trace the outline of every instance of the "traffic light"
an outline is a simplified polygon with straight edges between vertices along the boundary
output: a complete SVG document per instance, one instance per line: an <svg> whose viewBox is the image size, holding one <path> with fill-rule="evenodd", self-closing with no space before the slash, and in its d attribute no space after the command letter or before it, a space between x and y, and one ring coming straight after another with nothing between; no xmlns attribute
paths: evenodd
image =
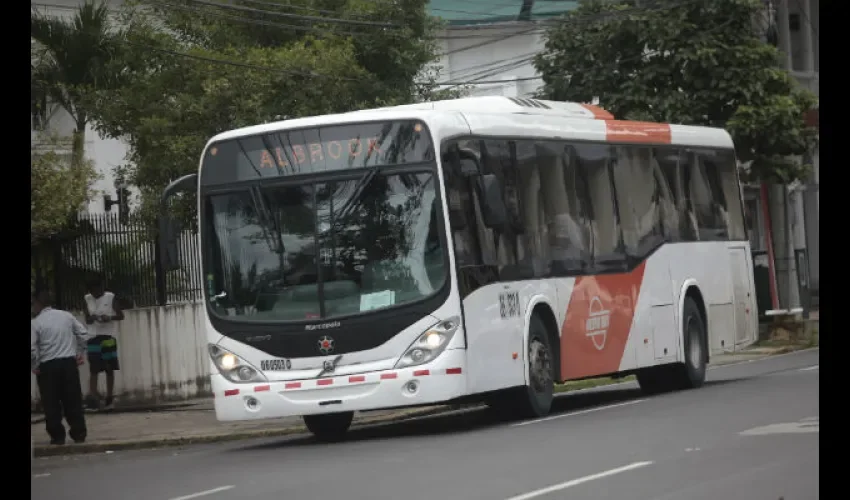
<svg viewBox="0 0 850 500"><path fill-rule="evenodd" d="M125 225L129 223L130 208L129 204L130 192L128 188L124 187L119 187L117 191L118 203L119 222Z"/></svg>

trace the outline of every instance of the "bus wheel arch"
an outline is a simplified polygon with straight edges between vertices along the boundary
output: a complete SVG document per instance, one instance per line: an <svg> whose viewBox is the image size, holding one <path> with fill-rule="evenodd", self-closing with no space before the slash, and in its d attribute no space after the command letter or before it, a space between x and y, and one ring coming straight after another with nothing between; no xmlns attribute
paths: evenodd
<svg viewBox="0 0 850 500"><path fill-rule="evenodd" d="M532 300L526 318L522 339L522 355L520 359L523 364L524 377L518 386L496 391L485 398L485 403L502 416L509 419L522 418L539 418L549 414L554 397L554 381L559 376L560 344L556 321L550 305L544 299L536 303ZM541 372L540 359L550 364L549 373ZM537 368L532 374L532 364ZM545 353L545 358L539 356ZM532 355L535 351L537 356Z"/></svg>
<svg viewBox="0 0 850 500"><path fill-rule="evenodd" d="M553 371L553 380L557 382L563 381L561 370L561 341L556 316L547 302L540 302L534 305L531 313L531 317L537 316L542 322L546 328L551 354L550 352Z"/></svg>
<svg viewBox="0 0 850 500"><path fill-rule="evenodd" d="M706 347L708 337L706 320L704 316L705 305L698 288L692 286L693 292L690 287L681 298L682 303L680 321L681 340L683 353L683 360L674 363L652 366L640 369L636 373L638 382L641 388L645 393L652 394L685 389L693 389L703 386L707 368L708 356Z"/></svg>

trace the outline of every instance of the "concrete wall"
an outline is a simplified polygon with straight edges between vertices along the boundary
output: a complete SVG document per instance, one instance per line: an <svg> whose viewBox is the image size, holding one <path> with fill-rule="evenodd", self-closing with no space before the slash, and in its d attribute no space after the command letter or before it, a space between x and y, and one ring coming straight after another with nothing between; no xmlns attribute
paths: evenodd
<svg viewBox="0 0 850 500"><path fill-rule="evenodd" d="M120 364L120 371L116 373L115 392L118 399L116 404L188 400L211 395L209 382L210 364L206 349L203 303L190 303L125 311L125 320L119 323L117 335ZM80 370L84 394L88 393L89 367L86 363ZM35 376L31 376L31 401L36 402L39 398ZM105 380L101 375L100 392L105 395Z"/></svg>

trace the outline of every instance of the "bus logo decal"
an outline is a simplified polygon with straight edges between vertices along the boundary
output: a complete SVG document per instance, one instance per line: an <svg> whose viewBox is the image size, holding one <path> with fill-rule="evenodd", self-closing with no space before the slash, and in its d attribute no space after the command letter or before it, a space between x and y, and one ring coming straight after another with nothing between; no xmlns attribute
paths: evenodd
<svg viewBox="0 0 850 500"><path fill-rule="evenodd" d="M597 351L604 349L607 338L607 334L610 323L610 311L605 309L599 296L594 296L590 302L588 318L585 323L585 335L590 338Z"/></svg>
<svg viewBox="0 0 850 500"><path fill-rule="evenodd" d="M319 350L322 354L327 355L334 351L334 339L328 336L322 336L318 341L318 346Z"/></svg>

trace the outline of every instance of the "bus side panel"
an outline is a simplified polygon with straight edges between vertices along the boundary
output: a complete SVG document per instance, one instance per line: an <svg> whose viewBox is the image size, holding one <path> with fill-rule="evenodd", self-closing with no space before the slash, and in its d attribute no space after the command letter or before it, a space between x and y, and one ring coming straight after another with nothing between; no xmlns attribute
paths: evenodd
<svg viewBox="0 0 850 500"><path fill-rule="evenodd" d="M675 245L665 244L652 253L645 262L645 268L633 322L624 354L619 370L623 371L678 361L679 331L677 324L677 304L674 299L678 294L670 275L669 261L676 253Z"/></svg>
<svg viewBox="0 0 850 500"><path fill-rule="evenodd" d="M670 245L674 250L669 259L670 271L678 295L682 287L688 279L695 279L703 299L707 318L708 344L710 352L714 354L733 349L735 340L734 306L728 242L718 241L704 241L700 242L678 243ZM679 320L678 329L681 340L681 321ZM681 310L677 316L681 319ZM680 344L680 357L682 348Z"/></svg>
<svg viewBox="0 0 850 500"><path fill-rule="evenodd" d="M626 351L639 302L646 269L646 260L629 273L577 277L566 310L566 317L562 327L561 366L563 379L575 379L619 371L625 357L630 358L627 363L635 363L635 350Z"/></svg>
<svg viewBox="0 0 850 500"><path fill-rule="evenodd" d="M542 280L493 283L480 287L464 298L463 303L465 315L464 319L468 343L467 362L469 392L477 393L524 385L525 381L524 347L525 317L529 301L534 295L545 294L552 305L557 303L555 289Z"/></svg>

